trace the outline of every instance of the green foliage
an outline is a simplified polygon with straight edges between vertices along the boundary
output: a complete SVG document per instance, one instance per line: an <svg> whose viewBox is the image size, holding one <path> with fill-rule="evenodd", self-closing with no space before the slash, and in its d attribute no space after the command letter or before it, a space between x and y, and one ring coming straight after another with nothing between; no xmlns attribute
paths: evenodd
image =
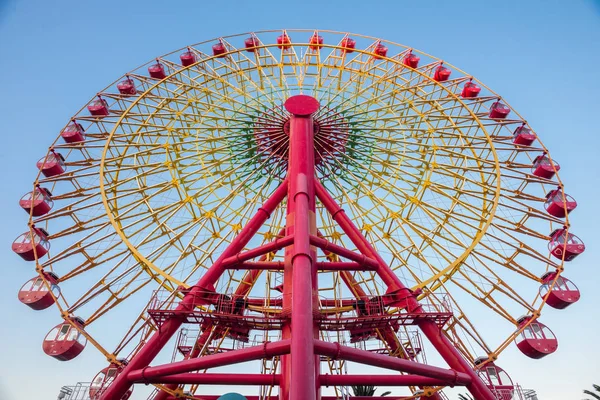
<svg viewBox="0 0 600 400"><path fill-rule="evenodd" d="M590 397L591 395L593 399L600 400L600 385L593 384L592 386L594 387L594 392L588 390L584 390L583 393L589 395ZM590 399L585 399L588 400L592 400Z"/></svg>
<svg viewBox="0 0 600 400"><path fill-rule="evenodd" d="M354 396L375 396L376 388L375 386L367 385L355 385L357 386L352 386L351 385ZM383 393L379 396L386 396L392 393L389 391L387 391Z"/></svg>

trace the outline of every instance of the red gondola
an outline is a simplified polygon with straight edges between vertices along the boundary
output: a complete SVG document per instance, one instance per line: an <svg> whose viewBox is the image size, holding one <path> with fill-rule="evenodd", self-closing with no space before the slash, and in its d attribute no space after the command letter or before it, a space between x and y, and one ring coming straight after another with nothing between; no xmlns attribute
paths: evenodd
<svg viewBox="0 0 600 400"><path fill-rule="evenodd" d="M165 66L158 61L155 63L148 67L149 74L152 78L159 79L165 79L166 77Z"/></svg>
<svg viewBox="0 0 600 400"><path fill-rule="evenodd" d="M101 117L108 116L109 114L109 110L107 101L101 98L98 98L90 103L87 107L87 108L89 112L92 116Z"/></svg>
<svg viewBox="0 0 600 400"><path fill-rule="evenodd" d="M319 50L322 46L324 42L324 40L322 36L318 35L316 34L317 33L313 34L309 40L309 47L310 49L315 51Z"/></svg>
<svg viewBox="0 0 600 400"><path fill-rule="evenodd" d="M254 36L250 36L249 38L245 39L244 43L245 45L246 51L251 52L255 52L257 51L256 47L260 46L260 42L258 38Z"/></svg>
<svg viewBox="0 0 600 400"><path fill-rule="evenodd" d="M34 261L37 257L38 259L46 255L50 248L50 244L47 238L48 234L43 228L32 227L32 232L26 232L20 235L12 244L12 250L22 258L27 261Z"/></svg>
<svg viewBox="0 0 600 400"><path fill-rule="evenodd" d="M492 362L488 362L478 371L481 378L496 397L497 400L512 400L515 392L515 387L509 375L501 368L497 366ZM475 365L479 365L488 359L484 357L475 360Z"/></svg>
<svg viewBox="0 0 600 400"><path fill-rule="evenodd" d="M562 277L563 276L556 277L557 273L555 272L548 272L541 277L543 284L540 288L540 296L545 299L546 304L556 309L563 309L578 301L581 295L579 290L575 284L566 278ZM555 282L553 286L551 285Z"/></svg>
<svg viewBox="0 0 600 400"><path fill-rule="evenodd" d="M78 356L85 348L87 341L85 338L75 327L68 323L61 323L51 330L46 336L42 345L43 351L48 355L62 361L68 361ZM74 319L74 322L83 326L83 322L78 319Z"/></svg>
<svg viewBox="0 0 600 400"><path fill-rule="evenodd" d="M195 63L197 60L195 53L188 49L188 50L183 53L180 55L180 59L182 64L182 66L186 67L191 65Z"/></svg>
<svg viewBox="0 0 600 400"><path fill-rule="evenodd" d="M61 136L66 143L77 143L85 141L84 131L83 127L79 124L73 121L62 130Z"/></svg>
<svg viewBox="0 0 600 400"><path fill-rule="evenodd" d="M122 367L116 364L112 363L109 366L103 369L95 376L90 385L89 392L90 400L99 400L101 396L114 380L120 373ZM133 386L121 398L121 400L125 400L129 399L133 391Z"/></svg>
<svg viewBox="0 0 600 400"><path fill-rule="evenodd" d="M120 94L128 96L137 94L137 90L134 82L131 78L127 77L125 79L117 84L117 89L119 90Z"/></svg>
<svg viewBox="0 0 600 400"><path fill-rule="evenodd" d="M504 104L499 101L495 101L490 108L489 117L495 119L503 119L507 117L511 110L508 106Z"/></svg>
<svg viewBox="0 0 600 400"><path fill-rule="evenodd" d="M481 90L481 87L475 83L471 81L465 83L461 95L464 98L476 98L479 94Z"/></svg>
<svg viewBox="0 0 600 400"><path fill-rule="evenodd" d="M339 45L342 47L342 52L347 53L349 54L354 52L356 44L355 40L349 37L344 37Z"/></svg>
<svg viewBox="0 0 600 400"><path fill-rule="evenodd" d="M565 193L559 188L551 191L546 195L545 210L551 215L559 218L563 218L577 207L577 203L572 197Z"/></svg>
<svg viewBox="0 0 600 400"><path fill-rule="evenodd" d="M451 74L451 70L449 68L442 66L444 65L440 65L435 69L433 79L438 82L442 82L448 80Z"/></svg>
<svg viewBox="0 0 600 400"><path fill-rule="evenodd" d="M34 191L26 194L20 199L19 204L27 213L35 217L42 216L49 212L52 209L53 203L51 196L53 196L49 190L39 186L37 186Z"/></svg>
<svg viewBox="0 0 600 400"><path fill-rule="evenodd" d="M585 244L576 236L567 232L566 228L562 228L554 230L550 235L551 239L548 245L550 251L553 256L561 260L567 261L571 261L585 251Z"/></svg>
<svg viewBox="0 0 600 400"><path fill-rule="evenodd" d="M226 56L227 50L227 49L223 42L220 42L212 46L213 54L215 56L219 58L222 58Z"/></svg>
<svg viewBox="0 0 600 400"><path fill-rule="evenodd" d="M47 308L54 304L54 298L60 294L60 290L57 284L58 278L55 274L51 273L45 273L47 278L51 283L49 291L48 288L41 277L35 277L25 283L18 292L18 297L19 301L35 310L42 310Z"/></svg>
<svg viewBox="0 0 600 400"><path fill-rule="evenodd" d="M556 172L560 170L560 166L558 163L554 163L545 155L541 155L536 157L533 161L532 171L533 175L543 178L549 179L553 178Z"/></svg>
<svg viewBox="0 0 600 400"><path fill-rule="evenodd" d="M558 342L552 331L547 326L535 320L525 327L515 341L520 351L527 356L534 359L539 359L555 352L558 347ZM528 316L518 319L519 325L521 327L528 323L532 318Z"/></svg>
<svg viewBox="0 0 600 400"><path fill-rule="evenodd" d="M66 167L64 161L64 157L59 153L51 151L48 155L40 159L36 164L37 168L41 170L42 174L46 177L51 177L59 175L66 171Z"/></svg>
<svg viewBox="0 0 600 400"><path fill-rule="evenodd" d="M536 139L536 135L532 132L530 128L526 127L524 124L515 130L513 137L513 143L519 145L526 146L530 146Z"/></svg>
<svg viewBox="0 0 600 400"><path fill-rule="evenodd" d="M416 54L410 53L404 57L403 61L404 65L408 66L412 68L417 68L419 63L420 59Z"/></svg>
<svg viewBox="0 0 600 400"><path fill-rule="evenodd" d="M278 36L277 40L278 48L284 50L291 48L291 38L285 33L279 36Z"/></svg>
<svg viewBox="0 0 600 400"><path fill-rule="evenodd" d="M375 47L373 51L373 58L378 59L380 59L387 56L388 49L389 48L381 43L378 43Z"/></svg>

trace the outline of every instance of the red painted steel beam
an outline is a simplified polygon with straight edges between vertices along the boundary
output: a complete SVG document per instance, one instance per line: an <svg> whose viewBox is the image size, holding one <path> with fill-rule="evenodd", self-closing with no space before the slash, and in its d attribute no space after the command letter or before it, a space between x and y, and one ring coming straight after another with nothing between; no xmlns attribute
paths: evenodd
<svg viewBox="0 0 600 400"><path fill-rule="evenodd" d="M129 371L127 378L132 382L146 382L147 379L151 379L162 376L184 373L211 368L221 367L223 366L266 358L287 354L290 352L290 340L283 340L278 342L267 342L262 345L210 355L199 358L185 360L173 363Z"/></svg>
<svg viewBox="0 0 600 400"><path fill-rule="evenodd" d="M255 262L245 261L241 263L226 265L226 269L243 270L257 270L280 271L284 271L284 263L281 261L259 261ZM316 265L318 271L356 271L375 270L376 268L356 262L317 262Z"/></svg>
<svg viewBox="0 0 600 400"><path fill-rule="evenodd" d="M282 271L284 268L284 263L280 261L260 261L254 262L248 261L244 261L244 262L227 266L228 269L241 270L247 270L251 271L253 270L257 270L264 271L262 270L273 271Z"/></svg>
<svg viewBox="0 0 600 400"><path fill-rule="evenodd" d="M319 379L321 385L326 387L331 386L345 386L362 385L385 386L445 386L452 385L456 382L449 382L448 380L426 377L418 375L321 375ZM455 384L463 386L460 382Z"/></svg>
<svg viewBox="0 0 600 400"><path fill-rule="evenodd" d="M163 384L176 384L180 385L189 384L212 385L231 385L240 386L249 385L278 386L280 382L280 374L247 374L225 373L183 373L166 376L162 376L151 378L146 378L142 381L136 381L136 383ZM319 384L326 387L335 386L369 385L386 386L443 386L452 385L456 382L450 382L447 380L425 377L417 375L319 375L318 380ZM457 385L461 385L460 381Z"/></svg>
<svg viewBox="0 0 600 400"><path fill-rule="evenodd" d="M316 253L311 247L310 237L316 230L316 199L314 190L315 164L314 124L312 116L319 108L319 102L311 96L297 95L287 99L284 106L291 115L290 122L289 158L287 179L288 185L287 235L294 234L293 248L285 254L285 263L291 266L291 325L290 336L291 342L290 355L284 359L285 368L282 368L282 386L280 395L283 400L316 400L318 391L317 374L320 364L314 352L314 339L319 336L314 322L313 313L318 312L316 308L316 290L317 286ZM286 289L284 281L284 293Z"/></svg>
<svg viewBox="0 0 600 400"><path fill-rule="evenodd" d="M389 292L405 291L408 295L407 300L407 305L413 312L420 312L422 308L416 298L394 273L351 220L317 179L315 181L315 193L323 205L361 253L378 261L379 265L378 274L388 287ZM471 383L466 387L476 400L496 400L494 395L446 336L442 332L435 322L427 320L420 320L418 325L424 334L452 369L467 374L471 377Z"/></svg>
<svg viewBox="0 0 600 400"><path fill-rule="evenodd" d="M363 271L376 270L376 267L355 262L317 262L316 265L318 270L323 271Z"/></svg>
<svg viewBox="0 0 600 400"><path fill-rule="evenodd" d="M392 396L351 396L346 399L348 400L403 400L414 399L414 397L398 396L390 395ZM264 397L253 395L244 395L249 400L280 400L280 396L268 396ZM197 400L218 400L222 395L198 395L191 398ZM320 400L341 400L339 397L333 396L322 396ZM181 399L171 396L164 400L179 400ZM431 398L427 398L428 400Z"/></svg>
<svg viewBox="0 0 600 400"><path fill-rule="evenodd" d="M196 298L200 292L213 287L225 270L222 264L223 260L240 252L263 225L266 220L270 218L271 214L287 195L288 183L286 179L274 192L234 239L215 262L192 288L177 307L176 311L192 310L195 305ZM101 396L99 400L110 400L122 398L132 385L128 375L133 371L139 370L148 366L180 327L184 319L180 318L172 318L164 323L161 327L129 362L128 364Z"/></svg>
<svg viewBox="0 0 600 400"><path fill-rule="evenodd" d="M378 367L442 380L456 384L467 384L471 382L471 377L467 374L451 370L428 365L386 355L373 353L368 351L340 345L339 343L331 343L318 340L315 340L314 348L317 354L327 356L333 359L340 359Z"/></svg>
<svg viewBox="0 0 600 400"><path fill-rule="evenodd" d="M336 254L342 257L347 258L351 260L366 266L373 270L377 270L379 267L379 263L374 259L368 257L363 254L356 253L343 247L328 241L327 240L311 234L310 240L310 244L315 246L325 251Z"/></svg>
<svg viewBox="0 0 600 400"><path fill-rule="evenodd" d="M279 385L280 375L276 374L246 374L224 373L183 373L166 376L160 376L152 378L147 378L142 381L136 381L136 383L163 384L176 384L180 385L187 384L212 385L233 385L237 386L252 385L276 386Z"/></svg>
<svg viewBox="0 0 600 400"><path fill-rule="evenodd" d="M290 245L294 242L294 237L290 235L275 240L255 248L228 258L224 259L222 263L223 268L228 268L259 256L275 251L279 250Z"/></svg>
<svg viewBox="0 0 600 400"><path fill-rule="evenodd" d="M261 307L262 306L268 305L272 307L281 307L283 303L283 298L272 298L267 300L266 298L248 298L246 301L248 305ZM319 302L322 307L332 308L339 307L351 307L356 305L356 300L348 299L341 299L337 300L333 299L320 299Z"/></svg>

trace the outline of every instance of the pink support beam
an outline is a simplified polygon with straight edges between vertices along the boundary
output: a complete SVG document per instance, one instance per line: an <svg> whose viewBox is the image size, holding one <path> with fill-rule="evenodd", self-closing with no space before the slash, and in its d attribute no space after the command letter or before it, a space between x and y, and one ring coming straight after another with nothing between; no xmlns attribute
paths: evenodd
<svg viewBox="0 0 600 400"><path fill-rule="evenodd" d="M312 235L310 238L310 244L311 244L325 251L330 252L359 263L369 267L372 269L376 269L379 267L379 263L375 260L366 256L363 254L358 254L341 246L337 245L319 237Z"/></svg>
<svg viewBox="0 0 600 400"><path fill-rule="evenodd" d="M231 257L226 258L222 263L223 268L227 268L262 255L279 250L290 245L294 242L294 238L292 235L277 239L273 241L260 246L256 248L236 255Z"/></svg>
<svg viewBox="0 0 600 400"><path fill-rule="evenodd" d="M175 374L167 376L162 376L140 380L139 383L159 384L163 383L176 384L223 385L231 385L232 383L243 386L254 385L274 386L279 385L280 375L276 374L244 374L222 373L184 373L180 374Z"/></svg>
<svg viewBox="0 0 600 400"><path fill-rule="evenodd" d="M414 400L413 396L408 397L404 396L394 396L393 395L384 397L380 396L351 396L346 399L351 400L410 400L408 399ZM246 395L247 400L280 400L280 396L269 396L265 397L253 395ZM222 395L199 395L197 396L193 396L192 399L197 400L218 400ZM322 396L320 400L340 400L340 398L335 396ZM164 400L179 400L181 399L171 396ZM426 399L429 400L434 398L432 396Z"/></svg>
<svg viewBox="0 0 600 400"><path fill-rule="evenodd" d="M245 261L241 263L226 265L226 269L243 270L251 270L284 271L284 262L280 261L259 261L257 262ZM316 267L318 271L356 271L375 270L376 268L372 266L366 265L356 262L317 262Z"/></svg>
<svg viewBox="0 0 600 400"><path fill-rule="evenodd" d="M183 373L166 376L162 376L151 378L146 378L138 383L161 384L174 384L229 385L233 382L237 385L243 386L248 385L278 386L280 381L280 374L244 374L222 373ZM417 375L319 375L318 380L319 384L326 387L335 386L367 385L388 386L443 386L456 384L461 385L465 383L460 381L456 382L440 379L431 378Z"/></svg>
<svg viewBox="0 0 600 400"><path fill-rule="evenodd" d="M333 343L315 340L314 348L317 354L324 355L334 359L340 359L378 367L433 378L455 383L471 383L471 377L467 374L456 371L418 363L416 362L374 353L364 350L343 346L338 343Z"/></svg>
<svg viewBox="0 0 600 400"><path fill-rule="evenodd" d="M460 381L456 382L417 375L348 375L321 375L319 379L321 385L326 387L331 386L345 386L362 385L385 386L432 386L463 385L466 383Z"/></svg>
<svg viewBox="0 0 600 400"><path fill-rule="evenodd" d="M273 343L267 342L261 345L228 352L214 354L195 359L190 359L173 363L129 371L127 378L132 382L144 382L148 379L193 371L219 367L239 363L288 354L290 351L290 342L288 339Z"/></svg>

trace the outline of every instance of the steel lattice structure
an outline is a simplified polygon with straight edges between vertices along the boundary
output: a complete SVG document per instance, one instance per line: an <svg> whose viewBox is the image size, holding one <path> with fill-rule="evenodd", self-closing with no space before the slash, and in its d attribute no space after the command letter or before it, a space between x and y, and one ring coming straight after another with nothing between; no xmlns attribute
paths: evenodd
<svg viewBox="0 0 600 400"><path fill-rule="evenodd" d="M33 279L21 292L38 292L37 298L23 301L41 309L55 303L64 321L56 328L81 346L45 352L63 360L78 355L87 339L119 372L114 385L98 387L91 397L106 399L124 395L132 382L155 382L163 390L154 397L162 400L176 393L192 399L200 384L226 379L212 374L151 378L140 375L153 357L147 355L150 342L159 350L181 324L200 324L198 335L182 354L194 371L219 354L238 354L218 349L223 341L249 342L252 331L275 343L250 347L264 352L263 374L243 378L261 388L261 399L276 395L272 388L279 385L284 399L308 399L316 384L334 386L338 396L350 382L362 382L359 375L346 380L345 364L353 359L352 346L380 343L371 362L386 353L394 369L408 373L377 385L399 384L425 390L407 398L430 395L435 399L451 379L433 366L422 375L411 366L420 359L411 336L418 325L454 371L454 383L467 385L477 399L511 399L504 394L482 374L513 341L521 342L547 329L537 321L546 302L560 309L579 299L576 287L561 275L564 265L584 249L569 231L568 213L573 208L556 173L559 168L528 124L501 97L460 69L409 47L371 37L329 31L291 30L258 32L217 38L169 53L135 69L105 88L72 118L41 160L32 195L24 197L31 230L12 248L35 263L40 280ZM331 374L326 383L316 371L299 392L292 382L294 351L299 351L293 320L305 320L303 337L314 337L299 360L321 358ZM478 328L481 309L503 339L488 342ZM307 295L312 314L297 317L291 291ZM553 299L562 287L571 295L560 307ZM540 357L555 350L523 350L528 356ZM120 338L103 341L104 332L110 326ZM300 254L308 266L292 268L292 259ZM296 231L301 221L308 221L304 240ZM302 278L300 270L313 269L313 278ZM290 200L306 193L308 204ZM32 241L26 250L14 248ZM335 342L348 345L336 351Z"/></svg>

